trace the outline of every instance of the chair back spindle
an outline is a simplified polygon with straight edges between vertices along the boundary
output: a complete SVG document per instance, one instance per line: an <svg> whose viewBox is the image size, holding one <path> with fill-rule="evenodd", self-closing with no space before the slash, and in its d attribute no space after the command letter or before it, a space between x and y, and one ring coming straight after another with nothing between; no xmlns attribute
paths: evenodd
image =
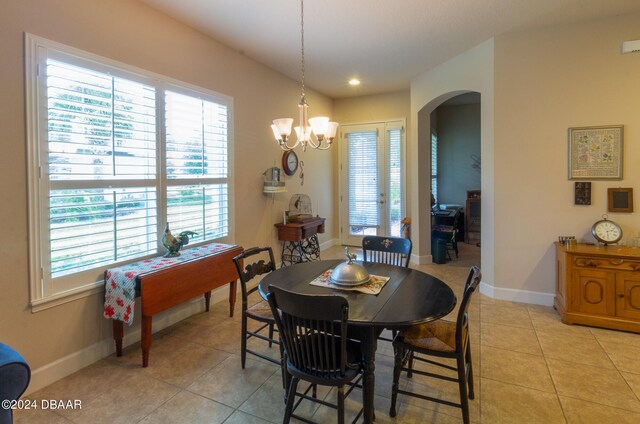
<svg viewBox="0 0 640 424"><path fill-rule="evenodd" d="M363 237L362 245L365 262L374 262L405 267L409 266L410 257L412 249L412 244L411 240L397 237L370 236Z"/></svg>
<svg viewBox="0 0 640 424"><path fill-rule="evenodd" d="M291 292L270 285L268 298L287 356L288 368L294 375L299 374L307 378L315 378L325 380L339 380L345 377L346 371L355 367L347 362L347 338L342 336L347 332L348 303L345 298L333 295L304 295Z"/></svg>

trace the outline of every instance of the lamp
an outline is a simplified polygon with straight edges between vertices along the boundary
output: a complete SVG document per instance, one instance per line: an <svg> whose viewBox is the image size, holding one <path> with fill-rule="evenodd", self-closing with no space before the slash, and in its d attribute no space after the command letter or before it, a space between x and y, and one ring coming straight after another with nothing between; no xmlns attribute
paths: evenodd
<svg viewBox="0 0 640 424"><path fill-rule="evenodd" d="M292 129L293 119L289 118L282 118L273 120L271 127L275 138L279 146L284 150L291 150L301 145L304 152L308 145L314 149L325 150L329 149L336 135L338 126L338 122L329 122L329 117L322 117L308 118L308 106L305 96L305 83L304 85L305 73L304 40L304 0L301 0L301 96L298 104L299 112L299 126L295 126L296 140L291 146L288 142L290 138Z"/></svg>

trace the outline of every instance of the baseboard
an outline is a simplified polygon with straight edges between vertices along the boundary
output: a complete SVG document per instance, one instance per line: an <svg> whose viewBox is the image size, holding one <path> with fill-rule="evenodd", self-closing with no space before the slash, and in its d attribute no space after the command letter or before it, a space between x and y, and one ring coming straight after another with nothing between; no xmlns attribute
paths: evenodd
<svg viewBox="0 0 640 424"><path fill-rule="evenodd" d="M415 254L411 254L410 263L413 264L429 264L433 263L433 259L432 255L426 255L422 256Z"/></svg>
<svg viewBox="0 0 640 424"><path fill-rule="evenodd" d="M480 285L480 293L497 300L503 300L533 304L548 306L553 306L554 298L555 294L549 293L539 292L524 290L496 287L487 283L481 282Z"/></svg>
<svg viewBox="0 0 640 424"><path fill-rule="evenodd" d="M25 395L28 395L59 380L114 353L115 349L113 338L109 337L79 351L75 352L32 371L31 380ZM203 297L197 297L192 300L153 317L153 332L155 333L197 313L204 311ZM228 300L229 287L226 285L211 292L211 305ZM123 342L125 347L140 341L141 337L141 331L139 327L128 331L126 327ZM143 358L140 353L140 361Z"/></svg>
<svg viewBox="0 0 640 424"><path fill-rule="evenodd" d="M320 244L320 246L319 246L321 251L325 250L338 244L338 240L334 238L326 241Z"/></svg>

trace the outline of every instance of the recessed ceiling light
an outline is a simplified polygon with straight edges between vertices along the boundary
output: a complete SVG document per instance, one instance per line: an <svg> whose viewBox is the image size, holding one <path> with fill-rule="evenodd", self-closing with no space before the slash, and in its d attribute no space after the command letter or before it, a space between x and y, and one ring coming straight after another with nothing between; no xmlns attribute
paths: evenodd
<svg viewBox="0 0 640 424"><path fill-rule="evenodd" d="M360 80L356 78L353 78L349 80L349 84L353 86L355 86L360 85L361 81Z"/></svg>

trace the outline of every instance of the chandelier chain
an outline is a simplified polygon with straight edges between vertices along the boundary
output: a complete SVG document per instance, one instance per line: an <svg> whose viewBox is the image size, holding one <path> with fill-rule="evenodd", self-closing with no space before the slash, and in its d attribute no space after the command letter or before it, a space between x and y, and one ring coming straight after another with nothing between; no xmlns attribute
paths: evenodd
<svg viewBox="0 0 640 424"><path fill-rule="evenodd" d="M302 94L303 98L305 94L305 63L304 40L304 0L301 0L301 78Z"/></svg>

